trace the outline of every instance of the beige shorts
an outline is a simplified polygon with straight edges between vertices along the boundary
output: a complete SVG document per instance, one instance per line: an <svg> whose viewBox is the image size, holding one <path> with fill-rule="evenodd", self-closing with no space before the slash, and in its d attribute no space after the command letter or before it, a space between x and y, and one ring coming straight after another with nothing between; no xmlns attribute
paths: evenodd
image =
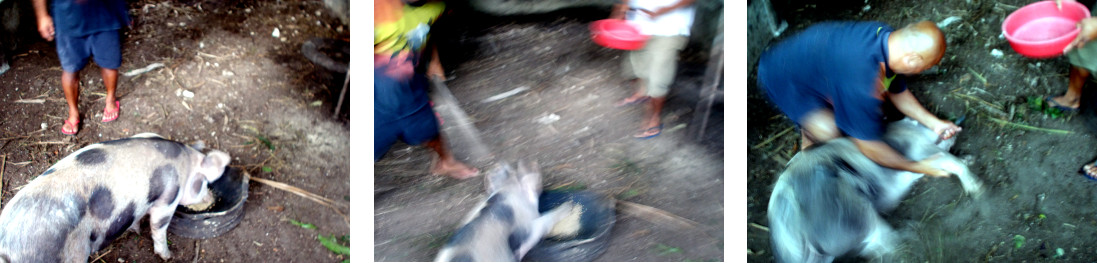
<svg viewBox="0 0 1097 263"><path fill-rule="evenodd" d="M1096 41L1085 44L1083 48L1076 48L1067 53L1067 56L1070 64L1077 67L1085 69L1093 73L1097 72L1097 41Z"/></svg>
<svg viewBox="0 0 1097 263"><path fill-rule="evenodd" d="M669 91L669 87L675 76L679 52L684 48L688 41L688 36L652 36L642 49L628 52L623 64L623 72L625 77L630 79L637 78L642 79L647 95L653 97L664 97Z"/></svg>

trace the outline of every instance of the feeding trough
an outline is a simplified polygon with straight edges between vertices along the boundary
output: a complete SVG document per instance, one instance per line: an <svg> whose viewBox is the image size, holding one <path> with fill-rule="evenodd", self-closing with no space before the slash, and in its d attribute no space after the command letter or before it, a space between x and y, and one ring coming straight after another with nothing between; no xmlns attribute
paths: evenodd
<svg viewBox="0 0 1097 263"><path fill-rule="evenodd" d="M208 184L209 189L215 200L213 204L201 211L195 211L187 206L179 206L176 210L168 229L172 234L194 239L205 239L215 237L223 234L237 226L244 216L244 205L247 198L247 190L250 176L246 172L242 172L235 168L227 167L220 178Z"/></svg>
<svg viewBox="0 0 1097 263"><path fill-rule="evenodd" d="M527 253L522 260L529 261L592 261L602 254L608 246L613 226L615 222L615 200L600 194L587 191L554 191L550 190L542 193L539 200L539 212L543 213L567 202L574 202L577 206L572 215L558 223L550 233Z"/></svg>

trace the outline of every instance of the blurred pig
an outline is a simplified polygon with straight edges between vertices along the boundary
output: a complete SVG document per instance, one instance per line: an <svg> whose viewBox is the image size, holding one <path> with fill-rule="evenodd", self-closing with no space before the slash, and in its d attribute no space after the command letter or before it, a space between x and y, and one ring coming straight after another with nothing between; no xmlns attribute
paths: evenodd
<svg viewBox="0 0 1097 263"><path fill-rule="evenodd" d="M839 138L802 151L794 156L775 184L768 207L771 241L777 262L831 262L838 256L853 255L878 257L890 254L897 241L892 229L880 215L893 210L910 189L914 182L924 175L881 167L863 155L848 138ZM884 138L885 142L911 160L920 160L936 155L935 166L957 176L966 192L977 198L983 191L982 184L960 159L947 152L956 138L939 141L936 133L911 119L907 118L890 124Z"/></svg>
<svg viewBox="0 0 1097 263"><path fill-rule="evenodd" d="M171 254L166 242L166 230L177 206L213 201L206 184L219 178L230 160L229 154L214 149L205 154L199 153L201 146L187 146L150 133L143 133L132 137L89 145L63 158L22 188L4 207L0 215L0 262L86 262L90 254L106 247L126 229L137 231L139 220L148 213L155 252L164 260L170 259Z"/></svg>
<svg viewBox="0 0 1097 263"><path fill-rule="evenodd" d="M509 165L503 164L494 169L489 176L485 176L485 185L490 197L482 202L465 219L462 227L453 235L451 239L439 252L435 261L480 261L513 262L519 261L554 225L570 213L574 204L566 203L542 215L538 211L539 197L542 190L541 177L536 164L529 164L519 161L517 173Z"/></svg>

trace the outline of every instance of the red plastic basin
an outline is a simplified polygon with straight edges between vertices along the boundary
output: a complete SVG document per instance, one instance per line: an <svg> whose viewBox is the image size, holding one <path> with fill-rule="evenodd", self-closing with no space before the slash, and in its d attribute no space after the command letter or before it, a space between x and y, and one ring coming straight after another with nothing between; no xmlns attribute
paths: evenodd
<svg viewBox="0 0 1097 263"><path fill-rule="evenodd" d="M1072 1L1062 1L1062 10L1057 9L1055 1L1042 1L1027 5L1013 12L1004 20L1002 27L1005 37L1016 52L1029 58L1050 58L1060 56L1064 48L1075 39L1080 32L1076 25L1079 21L1090 16L1090 12L1083 4Z"/></svg>
<svg viewBox="0 0 1097 263"><path fill-rule="evenodd" d="M637 50L643 47L649 37L640 33L639 29L623 20L615 19L606 19L593 22L590 27L592 35L592 40L597 44L605 47L624 50Z"/></svg>

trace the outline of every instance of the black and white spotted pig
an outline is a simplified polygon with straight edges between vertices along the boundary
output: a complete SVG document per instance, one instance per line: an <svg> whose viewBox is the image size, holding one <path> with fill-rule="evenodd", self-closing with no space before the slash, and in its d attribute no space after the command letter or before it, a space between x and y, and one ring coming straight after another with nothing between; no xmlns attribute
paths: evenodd
<svg viewBox="0 0 1097 263"><path fill-rule="evenodd" d="M463 225L437 255L435 261L483 261L506 262L520 261L523 256L549 232L554 225L568 215L572 210L573 204L568 202L542 214L538 212L539 197L542 190L541 177L536 163L530 164L519 162L517 173L509 165L503 164L494 169L485 179L485 185L490 196L484 201L465 218Z"/></svg>
<svg viewBox="0 0 1097 263"><path fill-rule="evenodd" d="M200 152L201 146L190 147L151 133L143 133L132 137L89 145L63 158L22 188L10 201L6 202L0 217L0 262L86 262L90 254L106 247L126 229L139 230L137 223L148 213L155 252L165 260L171 257L166 238L166 230L177 205L194 204L212 200L206 184L219 178L230 160L229 154L211 149L206 155Z"/></svg>
<svg viewBox="0 0 1097 263"><path fill-rule="evenodd" d="M877 258L891 254L898 242L893 230L881 216L897 207L915 182L924 175L879 166L862 154L849 138L838 138L799 152L794 156L774 186L767 211L774 256L777 262L832 262L837 256L856 255ZM984 191L982 183L961 160L947 152L956 138L938 141L938 134L909 118L889 124L883 140L910 160L920 160L937 155L933 165L957 176L965 192L977 197Z"/></svg>

